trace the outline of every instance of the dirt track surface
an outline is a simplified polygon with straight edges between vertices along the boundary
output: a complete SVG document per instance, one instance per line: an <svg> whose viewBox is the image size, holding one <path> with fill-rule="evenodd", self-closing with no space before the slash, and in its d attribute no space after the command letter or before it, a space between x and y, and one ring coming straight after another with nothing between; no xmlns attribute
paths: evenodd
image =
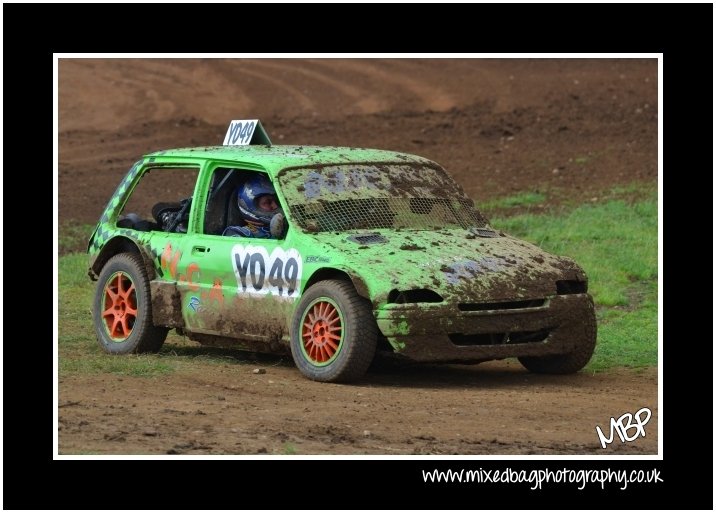
<svg viewBox="0 0 716 513"><path fill-rule="evenodd" d="M131 164L146 152L182 146L220 144L230 118L261 118L274 143L360 146L405 151L437 160L478 201L526 190L545 191L549 201L598 199L600 192L620 184L657 179L657 65L655 60L215 60L61 60L59 69L59 220L95 223L114 189ZM375 370L357 385L317 384L304 379L290 363L269 357L251 364L238 352L236 361L221 368L198 365L156 378L138 378L109 374L60 377L60 454L281 454L294 451L299 454L610 454L657 453L657 377L654 369L638 373L628 370L549 377L529 374L515 361L493 362L476 366L409 366ZM644 407L652 410L646 438L601 449L594 426L608 429L609 419ZM267 374L251 374L254 367L267 368ZM157 191L158 197L171 196L171 191Z"/></svg>
<svg viewBox="0 0 716 513"><path fill-rule="evenodd" d="M368 373L363 381L350 385L314 383L304 379L290 362L281 363L266 356L260 364L228 364L219 370L179 372L160 378L138 378L110 375L65 378L61 380L60 421L60 454L417 454L656 454L657 380L655 369L640 374L630 371L564 376L540 376L527 373L515 360L474 365L390 367ZM605 451L600 447L595 428L598 424L609 436L609 417L637 411L646 405L654 414L646 427L647 437L625 444L616 439ZM265 374L253 374L255 367L267 370Z"/></svg>

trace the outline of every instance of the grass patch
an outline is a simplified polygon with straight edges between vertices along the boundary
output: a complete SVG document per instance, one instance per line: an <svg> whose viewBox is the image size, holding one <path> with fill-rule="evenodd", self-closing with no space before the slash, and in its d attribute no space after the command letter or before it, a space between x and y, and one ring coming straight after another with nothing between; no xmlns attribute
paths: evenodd
<svg viewBox="0 0 716 513"><path fill-rule="evenodd" d="M58 315L59 319L58 332L60 352L61 357L63 348L69 351L75 351L81 347L86 347L92 343L96 344L92 327L91 311L90 307L92 299L93 287L87 275L88 260L85 254L71 254L59 258L59 265L58 286L59 294Z"/></svg>
<svg viewBox="0 0 716 513"><path fill-rule="evenodd" d="M508 196L477 201L476 206L491 219L498 218L513 217L520 214L540 213L565 213L586 204L600 204L613 200L621 199L630 204L656 196L657 192L657 183L632 182L606 190L582 191L576 194L574 189L556 186L551 186L543 190L528 191Z"/></svg>
<svg viewBox="0 0 716 513"><path fill-rule="evenodd" d="M655 193L656 189L650 187L646 187L642 184L634 182L629 184L617 186L613 188L609 191L609 195L615 197L631 196L636 195L643 198Z"/></svg>
<svg viewBox="0 0 716 513"><path fill-rule="evenodd" d="M598 307L598 347L589 369L600 370L614 366L639 367L657 365L657 196L654 188L638 192L632 189L614 191L606 196L615 195L639 196L645 199L633 202L622 199L611 199L603 203L582 205L572 210L539 215L523 214L511 217L493 219L492 225L513 235L533 242L549 252L573 258L584 268L589 278L589 289Z"/></svg>
<svg viewBox="0 0 716 513"><path fill-rule="evenodd" d="M292 444L288 442L286 442L283 447L283 454L289 455L293 455L298 454L296 447Z"/></svg>
<svg viewBox="0 0 716 513"><path fill-rule="evenodd" d="M657 216L656 197L632 204L619 200L613 200L601 204L583 205L566 214L544 215L525 214L507 218L494 218L491 225L513 235L531 241L550 252L574 258L587 271L590 281L590 290L599 306L625 306L629 304L627 289L636 281L656 279L658 270L657 263Z"/></svg>
<svg viewBox="0 0 716 513"><path fill-rule="evenodd" d="M537 191L533 192L525 192L509 196L481 202L478 206L480 209L486 212L517 207L523 207L532 206L544 203L547 197L542 193Z"/></svg>
<svg viewBox="0 0 716 513"><path fill-rule="evenodd" d="M59 369L60 375L108 373L130 376L152 376L165 374L174 370L175 362L153 355L129 355L119 356L106 354L99 348L94 333L91 307L95 284L87 277L88 257L84 254L73 253L59 258L58 266L59 316L58 329Z"/></svg>
<svg viewBox="0 0 716 513"><path fill-rule="evenodd" d="M617 366L642 367L657 365L657 318L656 283L648 283L651 289L646 297L632 309L598 309L598 344L595 356L589 365L588 369L598 371Z"/></svg>
<svg viewBox="0 0 716 513"><path fill-rule="evenodd" d="M89 239L95 227L95 224L85 224L74 221L66 221L60 223L58 227L59 247L59 254L63 255L75 252L82 252L86 251Z"/></svg>
<svg viewBox="0 0 716 513"><path fill-rule="evenodd" d="M143 377L150 377L170 373L176 369L172 361L164 361L155 355L113 355L103 354L99 355L85 354L79 356L75 354L68 354L64 356L61 353L59 361L59 370L62 375L81 374L95 374L108 373L126 376Z"/></svg>

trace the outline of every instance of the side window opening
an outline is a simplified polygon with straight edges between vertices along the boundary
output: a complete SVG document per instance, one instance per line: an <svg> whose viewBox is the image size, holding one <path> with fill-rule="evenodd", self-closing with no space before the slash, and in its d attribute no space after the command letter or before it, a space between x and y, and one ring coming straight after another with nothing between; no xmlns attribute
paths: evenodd
<svg viewBox="0 0 716 513"><path fill-rule="evenodd" d="M204 234L221 235L226 227L233 224L238 224L242 221L238 211L237 202L237 192L246 180L248 171L232 168L217 168L212 176L204 221Z"/></svg>
<svg viewBox="0 0 716 513"><path fill-rule="evenodd" d="M281 209L275 194L265 194L269 191L275 191L273 185L266 174L256 171L243 170L238 168L226 168L222 167L216 169L212 176L204 220L204 234L262 238L283 238L283 235L276 237L270 234L270 221L274 212L255 211L256 217L241 211L238 200L243 199L245 206L247 201L251 203L249 210L256 208L255 202L251 202L245 195L246 191L245 186L256 193L257 202L261 196L272 196L274 200L273 206Z"/></svg>
<svg viewBox="0 0 716 513"><path fill-rule="evenodd" d="M199 173L198 167L187 168L157 167L145 170L142 176L127 200L121 212L117 222L117 226L142 231L172 231L178 233L185 233L188 227L189 211L191 204L191 200Z"/></svg>

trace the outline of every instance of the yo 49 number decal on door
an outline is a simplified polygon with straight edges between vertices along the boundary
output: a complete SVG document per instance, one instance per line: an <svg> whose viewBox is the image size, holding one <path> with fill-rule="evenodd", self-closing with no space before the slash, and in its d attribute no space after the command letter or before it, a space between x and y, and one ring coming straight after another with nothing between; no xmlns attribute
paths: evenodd
<svg viewBox="0 0 716 513"><path fill-rule="evenodd" d="M270 293L276 297L296 299L299 295L302 272L302 258L297 249L285 249L278 247L274 248L270 255L264 247L258 246L245 246L237 244L232 249L232 262L237 282L237 286L240 292L264 295Z"/></svg>

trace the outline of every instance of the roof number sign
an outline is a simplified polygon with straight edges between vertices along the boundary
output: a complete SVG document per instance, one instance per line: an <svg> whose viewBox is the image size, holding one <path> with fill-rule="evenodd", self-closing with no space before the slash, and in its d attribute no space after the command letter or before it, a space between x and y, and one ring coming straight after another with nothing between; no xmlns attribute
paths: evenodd
<svg viewBox="0 0 716 513"><path fill-rule="evenodd" d="M226 134L223 145L248 145L250 142L258 120L232 120Z"/></svg>
<svg viewBox="0 0 716 513"><path fill-rule="evenodd" d="M265 144L270 145L271 143L266 132L258 119L252 120L232 120L229 126L224 139L223 145L228 146L234 146L254 144Z"/></svg>

